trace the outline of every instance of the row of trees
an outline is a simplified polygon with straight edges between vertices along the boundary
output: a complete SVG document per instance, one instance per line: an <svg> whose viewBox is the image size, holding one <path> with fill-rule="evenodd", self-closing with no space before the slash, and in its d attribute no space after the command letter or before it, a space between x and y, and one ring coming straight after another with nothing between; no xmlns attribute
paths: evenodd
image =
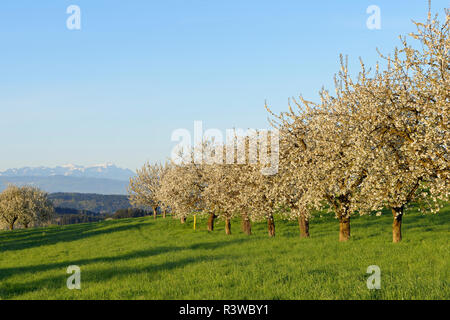
<svg viewBox="0 0 450 320"><path fill-rule="evenodd" d="M190 214L209 213L208 229L212 231L216 217L224 218L227 234L231 233L231 219L236 216L242 217L244 232L251 234L251 221L267 220L269 236L275 235L274 213L280 212L283 217L298 220L302 237L309 237L309 221L317 210L328 210L334 213L340 224L339 241L350 239L350 221L352 216L377 213L388 207L393 213L393 242L401 241L401 226L404 213L411 203L418 203L422 211L436 213L449 196L449 148L450 65L449 10L445 10L446 19L442 22L429 16L426 23L415 23L418 30L409 37L418 41L413 47L407 38L401 37L402 46L389 56L380 55L383 62L370 71L361 60L361 70L356 80L350 76L346 61L341 56L341 69L335 79L335 94L322 89L319 104L301 98L292 100L286 112L275 114L266 106L271 116L270 122L279 134L279 154L278 173L266 176L260 172L267 164L253 158L251 145L256 140L259 159L266 152L277 151L263 148L271 138L258 132L245 137L235 136L235 141L220 145L211 140L203 142L200 162L194 151L184 149L193 156L182 164L145 165L130 182L130 200L135 205L167 209L183 221ZM234 163L223 160L230 154L225 151L235 150Z"/></svg>
<svg viewBox="0 0 450 320"><path fill-rule="evenodd" d="M0 226L6 226L9 230L13 230L18 223L23 229L50 221L50 220L54 212L53 203L48 199L48 194L37 188L29 186L17 187L19 186L9 185L0 195Z"/></svg>

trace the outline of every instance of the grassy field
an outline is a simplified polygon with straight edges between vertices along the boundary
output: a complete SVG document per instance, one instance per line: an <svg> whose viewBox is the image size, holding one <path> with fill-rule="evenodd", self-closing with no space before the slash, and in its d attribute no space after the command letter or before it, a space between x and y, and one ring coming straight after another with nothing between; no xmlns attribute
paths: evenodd
<svg viewBox="0 0 450 320"><path fill-rule="evenodd" d="M149 217L56 227L0 232L0 299L450 299L450 266L449 233L450 205L439 214L423 216L413 212L405 215L403 227L404 242L397 244L391 243L391 214L378 217L359 217L352 220L352 240L346 243L338 243L338 222L330 217L315 218L310 225L311 239L300 239L296 222L276 220L276 238L268 238L265 223L253 224L253 236L241 234L239 221L233 221L231 237L224 234L224 222L219 222L212 233L206 232L206 220L198 219L198 231L193 231L191 218L184 226L172 218L154 220ZM81 290L70 290L65 286L68 275L65 271L69 265L78 265L81 269ZM369 276L366 272L368 265L378 265L381 269L381 290L367 290L366 281Z"/></svg>

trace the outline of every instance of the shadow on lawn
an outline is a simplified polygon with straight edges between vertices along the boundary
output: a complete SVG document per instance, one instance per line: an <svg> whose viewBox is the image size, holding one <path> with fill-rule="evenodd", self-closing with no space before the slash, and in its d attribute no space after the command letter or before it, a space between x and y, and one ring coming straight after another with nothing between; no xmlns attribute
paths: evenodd
<svg viewBox="0 0 450 320"><path fill-rule="evenodd" d="M113 224L106 226L103 224L91 223L87 224L73 225L69 227L59 227L44 229L39 228L18 232L6 232L0 233L0 251L6 251L19 250L37 247L44 245L50 245L63 242L69 242L89 237L140 228L141 224L131 221L133 222L121 223L118 227Z"/></svg>
<svg viewBox="0 0 450 320"><path fill-rule="evenodd" d="M218 248L251 240L249 239L233 239L235 240L203 243L197 243L187 246L165 246L152 248L144 250L135 251L127 254L109 257L100 257L87 259L69 260L62 262L36 265L10 268L0 268L0 283L9 277L17 274L45 272L55 269L62 269L61 273L66 277L65 272L66 268L70 265L77 265L81 267L95 263L113 263L118 261L129 260L139 258L145 258L171 252L186 250L211 249L216 249Z"/></svg>
<svg viewBox="0 0 450 320"><path fill-rule="evenodd" d="M218 256L214 257L208 256L198 256L194 257L185 258L174 261L169 261L159 264L152 264L140 267L133 267L111 268L104 270L98 270L81 273L81 283L82 289L88 289L91 284L99 283L107 281L115 277L126 277L134 275L143 274L156 277L155 273L161 271L168 271L206 260L208 261L230 259L230 256ZM3 283L0 287L0 298L5 299L10 299L15 296L41 290L45 288L49 290L69 290L66 286L66 282L69 275L65 273L65 268L57 275L35 281L24 283L18 283L11 284ZM107 261L114 261L114 258L107 258ZM62 267L62 264L58 264L53 267ZM91 262L96 259L86 260ZM47 297L39 297L44 299ZM68 266L65 263L64 267ZM119 259L125 257L119 257Z"/></svg>

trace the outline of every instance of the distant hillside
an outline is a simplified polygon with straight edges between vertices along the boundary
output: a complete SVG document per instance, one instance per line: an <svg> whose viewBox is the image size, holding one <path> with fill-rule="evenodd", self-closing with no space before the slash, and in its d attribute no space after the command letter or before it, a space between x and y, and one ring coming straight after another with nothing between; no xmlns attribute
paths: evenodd
<svg viewBox="0 0 450 320"><path fill-rule="evenodd" d="M108 213L113 213L120 209L132 208L127 196L121 195L110 195L92 194L70 193L54 193L49 195L50 201L51 199L55 207L61 208L81 210L103 214Z"/></svg>
<svg viewBox="0 0 450 320"><path fill-rule="evenodd" d="M77 209L60 207L56 207L54 208L56 216L57 215L82 215L82 214L90 216L99 216L101 215L97 212L95 212L83 209ZM123 209L126 210L130 210L128 209Z"/></svg>
<svg viewBox="0 0 450 320"><path fill-rule="evenodd" d="M25 185L31 185L36 186L50 193L61 192L89 193L123 195L127 194L128 181L115 180L111 179L64 176L55 175L57 176L40 177L42 176L0 176L0 191L4 190L8 184Z"/></svg>
<svg viewBox="0 0 450 320"><path fill-rule="evenodd" d="M55 213L51 221L52 224L61 225L66 225L80 223L96 222L104 220L109 217L111 217L111 215L102 214L82 209L77 209L67 208L55 207ZM129 210L128 208L124 210Z"/></svg>

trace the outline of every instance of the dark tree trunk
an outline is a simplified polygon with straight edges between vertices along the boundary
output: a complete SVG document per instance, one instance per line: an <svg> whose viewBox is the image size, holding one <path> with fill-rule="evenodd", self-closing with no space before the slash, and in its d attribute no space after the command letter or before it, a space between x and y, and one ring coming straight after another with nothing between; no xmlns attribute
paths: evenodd
<svg viewBox="0 0 450 320"><path fill-rule="evenodd" d="M268 225L268 233L270 237L274 237L275 235L275 225L273 216L271 216L267 219Z"/></svg>
<svg viewBox="0 0 450 320"><path fill-rule="evenodd" d="M226 218L225 223L225 230L227 235L231 235L231 220L230 218Z"/></svg>
<svg viewBox="0 0 450 320"><path fill-rule="evenodd" d="M27 229L29 228L29 224L27 222L25 225L24 223L24 228Z"/></svg>
<svg viewBox="0 0 450 320"><path fill-rule="evenodd" d="M402 239L401 229L403 213L403 207L399 207L401 208L392 208L393 218L393 224L392 228L393 236L393 242L396 243L400 242Z"/></svg>
<svg viewBox="0 0 450 320"><path fill-rule="evenodd" d="M308 238L310 237L309 230L309 221L304 214L301 214L298 218L300 233L300 238Z"/></svg>
<svg viewBox="0 0 450 320"><path fill-rule="evenodd" d="M217 217L214 213L210 213L208 220L208 231L212 231L214 230L214 226L215 218Z"/></svg>
<svg viewBox="0 0 450 320"><path fill-rule="evenodd" d="M249 215L243 215L242 218L242 231L248 235L251 235L251 222L248 216Z"/></svg>
<svg viewBox="0 0 450 320"><path fill-rule="evenodd" d="M13 219L13 220L9 225L9 230L13 230L14 229L14 225L17 220L17 218Z"/></svg>
<svg viewBox="0 0 450 320"><path fill-rule="evenodd" d="M344 241L348 241L350 238L350 217L345 217L341 216L339 219L340 224L340 228L339 241L344 242Z"/></svg>
<svg viewBox="0 0 450 320"><path fill-rule="evenodd" d="M184 224L186 221L186 217L184 216L180 218L181 224Z"/></svg>

